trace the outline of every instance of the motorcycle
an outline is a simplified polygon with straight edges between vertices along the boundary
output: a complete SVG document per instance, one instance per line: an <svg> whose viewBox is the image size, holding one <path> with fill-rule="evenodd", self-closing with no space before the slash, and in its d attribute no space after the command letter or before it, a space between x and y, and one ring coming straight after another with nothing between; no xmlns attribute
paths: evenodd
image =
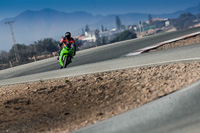
<svg viewBox="0 0 200 133"><path fill-rule="evenodd" d="M69 48L65 45L64 45L60 53L59 60L61 67L62 68L66 68L68 64L69 65L70 64L72 59L74 55L75 48L73 47L74 48Z"/></svg>

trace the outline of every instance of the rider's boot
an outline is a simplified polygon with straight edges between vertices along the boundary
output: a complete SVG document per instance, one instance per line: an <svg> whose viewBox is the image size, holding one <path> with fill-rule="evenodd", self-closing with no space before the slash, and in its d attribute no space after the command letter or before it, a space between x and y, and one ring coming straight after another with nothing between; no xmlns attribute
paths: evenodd
<svg viewBox="0 0 200 133"><path fill-rule="evenodd" d="M72 63L72 58L74 57L70 57L70 62L68 63Z"/></svg>
<svg viewBox="0 0 200 133"><path fill-rule="evenodd" d="M57 60L59 60L59 58L61 50L60 51L59 49L58 54Z"/></svg>

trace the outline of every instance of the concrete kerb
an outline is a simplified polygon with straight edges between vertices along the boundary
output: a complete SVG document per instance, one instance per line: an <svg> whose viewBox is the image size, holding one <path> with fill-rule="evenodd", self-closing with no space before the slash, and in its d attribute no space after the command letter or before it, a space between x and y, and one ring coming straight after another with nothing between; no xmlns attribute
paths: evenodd
<svg viewBox="0 0 200 133"><path fill-rule="evenodd" d="M178 41L184 39L194 36L199 35L200 33L200 32L196 32L188 35L183 36L173 39L159 43L155 44L151 46L146 47L135 51L135 52L127 54L126 56L132 56L147 52L148 51L156 48L166 44L169 43Z"/></svg>

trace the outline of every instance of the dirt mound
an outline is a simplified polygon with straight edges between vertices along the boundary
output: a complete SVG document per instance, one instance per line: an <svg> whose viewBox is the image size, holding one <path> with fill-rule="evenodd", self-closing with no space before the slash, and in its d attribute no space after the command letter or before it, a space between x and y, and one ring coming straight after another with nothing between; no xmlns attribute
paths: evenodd
<svg viewBox="0 0 200 133"><path fill-rule="evenodd" d="M161 50L169 49L173 48L178 47L189 45L196 44L200 44L200 35L195 35L197 36L187 38L182 40L179 40L174 42L168 43L156 48L149 51L146 52L153 52Z"/></svg>

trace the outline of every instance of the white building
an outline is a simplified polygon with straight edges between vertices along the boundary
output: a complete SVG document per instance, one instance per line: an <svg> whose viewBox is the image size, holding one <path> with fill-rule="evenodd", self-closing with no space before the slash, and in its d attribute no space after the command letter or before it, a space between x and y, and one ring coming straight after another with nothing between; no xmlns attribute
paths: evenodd
<svg viewBox="0 0 200 133"><path fill-rule="evenodd" d="M168 19L166 22L165 20L165 25L166 27L170 25L170 21Z"/></svg>
<svg viewBox="0 0 200 133"><path fill-rule="evenodd" d="M95 34L96 30L92 30L94 31L85 32L85 36L81 36L81 38L78 36L77 38L80 40L91 42L96 42L97 38L97 35ZM102 36L106 37L110 37L109 38L113 36L114 35L118 34L124 31L125 30L121 30L111 29L113 30L107 31L99 32L99 37L104 37Z"/></svg>
<svg viewBox="0 0 200 133"><path fill-rule="evenodd" d="M105 36L108 37L113 35L118 34L124 31L125 30L116 30L116 28L109 31L106 31L100 32L99 36L101 37Z"/></svg>
<svg viewBox="0 0 200 133"><path fill-rule="evenodd" d="M85 32L85 38L83 40L90 42L96 42L97 39L95 34L95 30L89 32Z"/></svg>

